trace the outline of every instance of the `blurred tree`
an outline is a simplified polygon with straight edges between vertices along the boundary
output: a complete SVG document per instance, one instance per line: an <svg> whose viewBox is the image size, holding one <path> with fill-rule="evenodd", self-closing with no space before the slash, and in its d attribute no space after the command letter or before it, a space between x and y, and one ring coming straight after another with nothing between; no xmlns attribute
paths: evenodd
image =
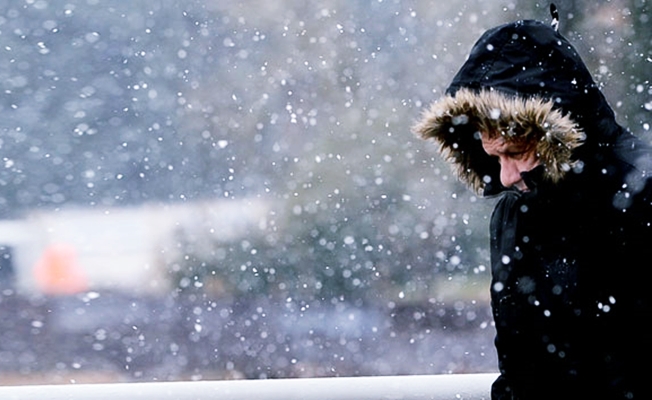
<svg viewBox="0 0 652 400"><path fill-rule="evenodd" d="M630 29L627 30L628 36L624 44L624 57L619 57L624 66L622 75L627 92L623 100L630 102L626 113L629 126L635 133L645 135L650 142L652 142L652 120L651 116L652 110L652 83L649 72L652 65L652 10L648 1L642 0L628 0L628 7L624 12L628 19Z"/></svg>

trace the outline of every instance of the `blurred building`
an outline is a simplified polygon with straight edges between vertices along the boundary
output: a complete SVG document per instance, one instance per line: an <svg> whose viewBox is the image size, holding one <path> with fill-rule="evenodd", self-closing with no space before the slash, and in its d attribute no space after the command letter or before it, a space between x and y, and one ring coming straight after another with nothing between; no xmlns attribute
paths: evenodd
<svg viewBox="0 0 652 400"><path fill-rule="evenodd" d="M178 251L175 241L176 234L182 230L186 238L207 235L218 241L228 240L247 235L250 230L264 226L268 207L259 200L228 201L224 200L162 205L147 205L129 208L77 209L50 211L35 211L23 219L0 221L0 288L15 287L19 290L52 294L68 294L86 290L96 290L106 288L144 293L156 293L170 289L164 264L169 252Z"/></svg>

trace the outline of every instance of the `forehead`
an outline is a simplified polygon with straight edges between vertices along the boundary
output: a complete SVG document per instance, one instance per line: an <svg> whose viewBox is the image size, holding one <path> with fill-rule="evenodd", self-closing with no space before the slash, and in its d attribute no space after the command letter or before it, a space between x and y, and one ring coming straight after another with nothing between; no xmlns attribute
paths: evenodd
<svg viewBox="0 0 652 400"><path fill-rule="evenodd" d="M532 149L534 144L528 141L522 140L508 140L502 135L498 135L490 136L486 134L482 134L481 137L483 147L488 154L518 153L528 151Z"/></svg>

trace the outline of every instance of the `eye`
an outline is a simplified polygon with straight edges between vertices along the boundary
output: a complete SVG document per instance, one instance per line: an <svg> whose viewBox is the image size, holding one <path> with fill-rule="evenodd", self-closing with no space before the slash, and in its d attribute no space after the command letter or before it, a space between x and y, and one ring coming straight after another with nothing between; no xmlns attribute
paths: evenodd
<svg viewBox="0 0 652 400"><path fill-rule="evenodd" d="M511 159L520 160L524 158L526 153L524 152L520 152L514 152L506 153L505 156Z"/></svg>

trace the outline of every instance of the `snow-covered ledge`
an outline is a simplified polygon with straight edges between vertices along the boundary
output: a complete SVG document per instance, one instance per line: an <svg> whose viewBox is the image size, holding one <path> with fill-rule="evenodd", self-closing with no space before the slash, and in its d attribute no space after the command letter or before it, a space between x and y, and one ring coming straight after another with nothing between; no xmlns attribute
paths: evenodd
<svg viewBox="0 0 652 400"><path fill-rule="evenodd" d="M60 385L10 386L0 387L0 399L9 400L37 399L42 400L77 400L150 399L163 400L169 399L180 400L271 400L379 400L383 399L422 400L490 400L490 387L496 374L459 374L457 375L435 375L364 377L250 380L183 382L173 382Z"/></svg>

